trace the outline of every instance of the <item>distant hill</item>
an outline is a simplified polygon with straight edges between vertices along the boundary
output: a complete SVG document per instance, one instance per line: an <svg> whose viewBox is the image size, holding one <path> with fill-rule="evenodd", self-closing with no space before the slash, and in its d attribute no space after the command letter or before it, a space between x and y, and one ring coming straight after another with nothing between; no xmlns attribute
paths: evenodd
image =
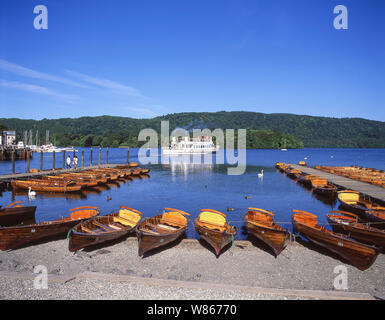
<svg viewBox="0 0 385 320"><path fill-rule="evenodd" d="M204 112L200 113L178 113L147 119L139 119L123 117L107 116L72 118L34 120L10 119L0 118L0 124L10 129L17 131L18 138L22 140L24 131L32 128L34 139L36 130L39 130L41 142L45 134L45 130L50 130L51 142L55 138L58 145L123 145L138 146L136 139L139 130L146 128L152 128L160 132L160 120L170 120L170 130L180 127L189 130L194 128L253 129L248 131L248 141L253 141L247 147L283 147L279 141L291 141L291 145L286 147L295 147L366 148L385 148L385 122L368 120L360 118L334 118L287 114L269 114L237 111L231 112L222 111L213 113ZM267 136L271 138L271 143L265 144L261 143Z"/></svg>

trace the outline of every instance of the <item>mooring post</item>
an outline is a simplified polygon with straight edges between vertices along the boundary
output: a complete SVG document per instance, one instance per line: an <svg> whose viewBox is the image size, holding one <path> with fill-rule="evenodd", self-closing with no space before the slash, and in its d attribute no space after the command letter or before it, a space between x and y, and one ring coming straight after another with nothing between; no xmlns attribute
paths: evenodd
<svg viewBox="0 0 385 320"><path fill-rule="evenodd" d="M30 171L30 153L31 152L27 151L27 171L25 172L29 173Z"/></svg>
<svg viewBox="0 0 385 320"><path fill-rule="evenodd" d="M106 164L108 164L108 159L109 147L107 147L106 152Z"/></svg>
<svg viewBox="0 0 385 320"><path fill-rule="evenodd" d="M40 154L40 171L44 170L43 169L43 151L41 151Z"/></svg>
<svg viewBox="0 0 385 320"><path fill-rule="evenodd" d="M98 164L98 167L100 167L101 157L101 148L99 148Z"/></svg>
<svg viewBox="0 0 385 320"><path fill-rule="evenodd" d="M55 170L55 164L56 160L55 162L56 158L55 155L55 151L53 151L53 170Z"/></svg>
<svg viewBox="0 0 385 320"><path fill-rule="evenodd" d="M11 158L12 156L12 174L15 174L15 152L13 149L12 153Z"/></svg>
<svg viewBox="0 0 385 320"><path fill-rule="evenodd" d="M84 165L84 150L82 150L81 162L81 166L83 169Z"/></svg>
<svg viewBox="0 0 385 320"><path fill-rule="evenodd" d="M66 161L65 157L66 151L63 151L62 167L63 170L65 167L65 161Z"/></svg>
<svg viewBox="0 0 385 320"><path fill-rule="evenodd" d="M127 148L127 157L126 164L129 164L129 148Z"/></svg>
<svg viewBox="0 0 385 320"><path fill-rule="evenodd" d="M90 155L90 165L92 168L92 156L93 150L91 146Z"/></svg>

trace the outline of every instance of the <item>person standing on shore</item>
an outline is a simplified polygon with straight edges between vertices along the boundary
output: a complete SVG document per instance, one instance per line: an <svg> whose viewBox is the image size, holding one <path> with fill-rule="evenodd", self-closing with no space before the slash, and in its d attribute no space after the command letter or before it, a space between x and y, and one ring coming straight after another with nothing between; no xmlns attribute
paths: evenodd
<svg viewBox="0 0 385 320"><path fill-rule="evenodd" d="M66 166L67 170L69 168L71 168L71 159L69 155L68 156L66 160Z"/></svg>
<svg viewBox="0 0 385 320"><path fill-rule="evenodd" d="M78 159L76 155L73 157L73 168L76 169L77 169L78 161Z"/></svg>

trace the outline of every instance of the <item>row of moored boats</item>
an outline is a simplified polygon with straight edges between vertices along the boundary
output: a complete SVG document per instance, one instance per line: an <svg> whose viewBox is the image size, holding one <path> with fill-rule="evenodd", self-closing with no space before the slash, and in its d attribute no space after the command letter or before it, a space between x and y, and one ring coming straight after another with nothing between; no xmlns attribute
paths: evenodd
<svg viewBox="0 0 385 320"><path fill-rule="evenodd" d="M358 166L339 167L331 166L317 166L315 168L325 172L332 173L338 175L347 177L351 179L376 185L385 188L385 171L372 168L366 168Z"/></svg>
<svg viewBox="0 0 385 320"><path fill-rule="evenodd" d="M48 174L44 174L39 178L31 178L24 180L12 180L11 185L14 190L25 190L43 192L55 192L59 193L78 192L86 188L91 188L121 179L125 178L129 178L134 176L145 175L149 173L149 169L138 167L138 163L129 163L131 164L117 166L113 168L95 168L77 172L77 170L62 173L62 172Z"/></svg>
<svg viewBox="0 0 385 320"><path fill-rule="evenodd" d="M7 250L19 248L50 237L68 234L69 244L69 250L73 252L89 247L121 238L132 232L136 233L138 240L138 254L141 256L150 251L175 241L183 236L187 229L190 214L182 210L171 208L164 208L163 213L144 219L141 211L122 205L117 212L100 216L98 207L86 206L71 209L68 216L57 220L35 224L7 226L0 227L0 250ZM377 229L360 222L357 216L344 211L334 211L328 214L328 218L335 230L344 233L348 232L350 236L328 230L317 223L317 216L308 212L293 209L292 221L294 231L315 243L324 247L336 253L353 265L361 270L369 268L375 260L380 249L385 246L385 230ZM244 216L245 226L250 233L267 244L277 257L290 239L290 232L274 221L274 213L263 209L250 207ZM230 225L225 214L219 211L211 209L202 209L194 223L195 229L202 239L210 245L218 256L224 248L232 243L236 234L236 228ZM15 203L2 210L12 210L17 211L20 217L22 211L30 210L30 214L35 211L29 207L24 207L19 203ZM4 216L0 210L0 225L4 224Z"/></svg>
<svg viewBox="0 0 385 320"><path fill-rule="evenodd" d="M314 175L307 174L298 169L292 168L288 165L283 163L276 163L276 167L282 172L313 190L313 192L330 197L336 196L339 201L341 210L332 211L326 215L332 231L317 222L317 216L308 212L293 210L295 212L292 217L293 227L294 232L298 233L316 244L326 248L336 253L359 269L364 270L371 266L379 252L383 251L385 247L385 207L381 204L369 199L355 190L340 190L334 185L326 180Z"/></svg>

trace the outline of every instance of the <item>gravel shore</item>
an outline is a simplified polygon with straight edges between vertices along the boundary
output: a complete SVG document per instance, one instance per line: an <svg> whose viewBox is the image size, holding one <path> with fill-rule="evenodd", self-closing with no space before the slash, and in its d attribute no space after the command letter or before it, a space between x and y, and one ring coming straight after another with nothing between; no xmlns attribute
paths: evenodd
<svg viewBox="0 0 385 320"><path fill-rule="evenodd" d="M276 259L264 245L258 242L238 241L218 258L201 241L187 239L142 258L137 255L137 240L133 236L124 240L91 250L85 250L74 253L68 252L68 240L57 240L8 252L0 252L0 294L0 299L172 299L218 299L222 300L235 299L296 299L301 297L272 294L245 292L233 290L225 291L215 288L211 289L207 287L207 283L253 287L307 290L335 290L333 283L338 274L334 273L334 268L339 265L347 266L348 273L348 292L368 293L373 296L385 297L385 254L380 254L374 264L367 271L361 271L343 262L331 254L304 243L292 242ZM134 278L174 280L202 284L202 289L179 288L154 286L138 282L76 278L64 283L49 283L49 290L37 290L33 288L33 280L18 279L1 275L10 272L14 274L32 274L36 265L45 265L50 275L72 276L86 272L94 272L108 274L130 276Z"/></svg>

